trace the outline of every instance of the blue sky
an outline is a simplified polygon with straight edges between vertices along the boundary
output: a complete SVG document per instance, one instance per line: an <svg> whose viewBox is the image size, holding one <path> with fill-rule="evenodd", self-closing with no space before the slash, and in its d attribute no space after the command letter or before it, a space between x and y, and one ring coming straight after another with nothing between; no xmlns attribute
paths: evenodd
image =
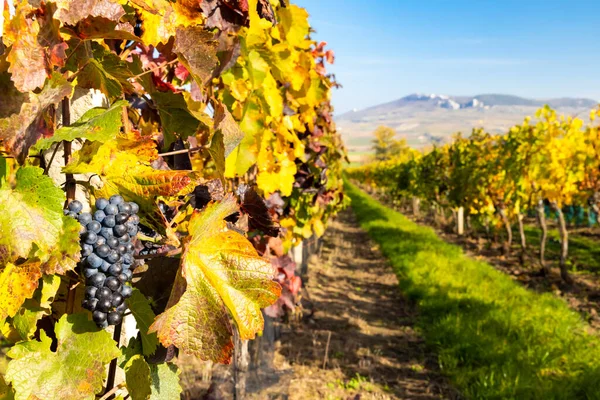
<svg viewBox="0 0 600 400"><path fill-rule="evenodd" d="M587 97L600 101L600 1L519 0L440 1L424 0L401 1L395 0L291 0L309 11L312 26L317 32L314 39L326 41L336 54L336 64L330 68L344 87L334 92L333 99L337 115L355 108L359 109L393 100L415 92L457 95L471 95L487 93L503 93L535 98L568 97Z"/></svg>

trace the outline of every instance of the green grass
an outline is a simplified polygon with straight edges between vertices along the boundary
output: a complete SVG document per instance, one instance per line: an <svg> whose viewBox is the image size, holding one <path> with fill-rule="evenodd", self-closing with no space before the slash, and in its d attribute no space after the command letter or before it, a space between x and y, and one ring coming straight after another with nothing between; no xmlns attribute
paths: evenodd
<svg viewBox="0 0 600 400"><path fill-rule="evenodd" d="M522 287L486 263L467 258L459 247L446 243L437 237L432 229L415 224L400 214L382 205L347 182L346 191L352 199L352 207L361 225L380 246L384 254L390 261L399 277L401 290L418 304L420 313L418 322L428 345L438 354L441 369L467 398L480 399L600 399L600 339L585 332L586 325L577 313L569 309L564 302L550 294L537 294Z"/></svg>

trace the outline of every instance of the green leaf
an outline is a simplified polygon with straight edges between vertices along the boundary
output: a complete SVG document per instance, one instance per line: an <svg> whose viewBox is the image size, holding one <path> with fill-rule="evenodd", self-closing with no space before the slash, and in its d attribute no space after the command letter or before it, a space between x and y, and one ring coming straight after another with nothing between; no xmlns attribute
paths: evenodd
<svg viewBox="0 0 600 400"><path fill-rule="evenodd" d="M103 65L94 58L88 60L88 62L80 73L77 80L79 86L83 88L100 90L104 94L111 99L119 97L123 94L123 88L118 79L105 70Z"/></svg>
<svg viewBox="0 0 600 400"><path fill-rule="evenodd" d="M0 377L0 400L14 400L14 392L12 388L6 383L4 378L1 374Z"/></svg>
<svg viewBox="0 0 600 400"><path fill-rule="evenodd" d="M126 363L124 368L128 392L133 400L147 400L152 393L151 386L152 383L150 367L142 355L134 355Z"/></svg>
<svg viewBox="0 0 600 400"><path fill-rule="evenodd" d="M152 98L155 103L159 113L162 124L164 137L164 148L168 150L170 146L178 137L184 140L204 130L209 130L205 123L195 118L189 109L184 97L182 93L164 92L156 92L152 94Z"/></svg>
<svg viewBox="0 0 600 400"><path fill-rule="evenodd" d="M253 246L245 237L234 231L227 230L224 218L237 211L237 204L233 196L228 196L223 201L209 204L203 212L194 212L189 223L190 240L186 244L177 276L165 311L157 317L149 331L157 332L159 340L165 347L174 345L181 350L205 360L228 363L231 358L233 347L230 315L235 321L242 339L253 339L257 333L262 331L264 322L261 309L275 302L280 294L281 287L272 280L276 272L270 262L259 256Z"/></svg>
<svg viewBox="0 0 600 400"><path fill-rule="evenodd" d="M69 126L64 126L56 131L51 138L39 140L31 149L36 152L50 148L53 143L64 141L72 141L76 139L85 139L94 141L105 142L116 137L119 132L122 125L122 107L128 105L128 102L122 100L115 102L110 108L94 108L89 110L76 122Z"/></svg>
<svg viewBox="0 0 600 400"><path fill-rule="evenodd" d="M53 123L46 120L44 113L50 106L59 102L65 97L70 97L73 90L73 85L57 73L53 73L51 79L47 80L40 94L31 93L24 95L17 92L13 84L7 78L6 74L0 75L0 115L0 140L2 140L6 150L18 159L20 163L23 163L32 145L45 134L52 133Z"/></svg>
<svg viewBox="0 0 600 400"><path fill-rule="evenodd" d="M39 399L44 400L89 399L101 391L104 378L106 374L106 364L120 354L109 333L98 329L94 323L87 318L87 314L63 315L55 327L57 342L56 352L51 350L52 340L41 330L41 341L31 341L18 343L6 354L13 359L9 362L5 377L15 390L17 400Z"/></svg>
<svg viewBox="0 0 600 400"><path fill-rule="evenodd" d="M0 156L0 186L6 181L7 171L7 165L6 158Z"/></svg>
<svg viewBox="0 0 600 400"><path fill-rule="evenodd" d="M179 381L179 375L180 373L176 366L170 363L163 363L161 364L154 364L150 365L152 382L151 393L149 400L179 400L182 390Z"/></svg>
<svg viewBox="0 0 600 400"><path fill-rule="evenodd" d="M14 189L5 184L0 187L0 209L11 211L0 213L0 265L19 259L39 259L42 263L44 273L63 273L74 268L79 258L79 227L77 222L72 218L63 215L62 207L65 201L65 194L60 188L56 187L50 177L43 175L43 170L37 167L22 167L16 173L16 185Z"/></svg>
<svg viewBox="0 0 600 400"><path fill-rule="evenodd" d="M131 297L127 300L127 304L136 321L137 326L139 330L142 342L143 355L148 356L154 354L158 345L158 339L155 333L148 333L149 328L154 320L155 319L155 315L146 297L138 290L134 289Z"/></svg>
<svg viewBox="0 0 600 400"><path fill-rule="evenodd" d="M218 129L213 135L210 146L208 149L208 151L216 165L216 168L219 178L223 179L225 171L225 149L223 141L224 139L222 131Z"/></svg>
<svg viewBox="0 0 600 400"><path fill-rule="evenodd" d="M51 305L60 286L61 278L57 275L47 275L42 278L42 286L41 290L37 290L32 299L27 299L13 319L13 325L23 340L28 340L32 338L37 328L37 323L43 316L51 314Z"/></svg>

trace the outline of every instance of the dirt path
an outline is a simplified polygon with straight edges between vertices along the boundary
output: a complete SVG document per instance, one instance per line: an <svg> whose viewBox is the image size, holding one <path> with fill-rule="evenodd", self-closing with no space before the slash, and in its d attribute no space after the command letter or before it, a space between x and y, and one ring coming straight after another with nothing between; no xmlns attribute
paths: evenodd
<svg viewBox="0 0 600 400"><path fill-rule="evenodd" d="M280 382L250 394L252 399L419 399L457 398L456 394L436 370L435 356L427 353L420 335L414 328L416 314L414 306L401 296L396 276L381 254L357 224L351 210L347 210L329 227L325 236L320 262L311 262L309 277L306 286L309 298L304 300L310 304L303 318L283 329L280 348L276 352L275 365ZM327 366L323 370L323 366L328 340L329 344Z"/></svg>

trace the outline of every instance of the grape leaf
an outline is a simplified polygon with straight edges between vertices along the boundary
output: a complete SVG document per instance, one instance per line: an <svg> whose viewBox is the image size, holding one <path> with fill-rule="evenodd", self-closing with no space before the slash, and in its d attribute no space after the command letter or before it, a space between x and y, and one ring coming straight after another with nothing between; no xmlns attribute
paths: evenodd
<svg viewBox="0 0 600 400"><path fill-rule="evenodd" d="M160 364L154 364L150 365L151 375L152 380L151 393L149 400L179 400L182 390L179 380L179 371L175 365L170 363L162 363Z"/></svg>
<svg viewBox="0 0 600 400"><path fill-rule="evenodd" d="M46 315L51 315L51 304L60 286L61 280L58 275L47 275L42 278L42 286L41 290L37 290L32 299L27 299L13 319L13 325L23 340L29 340L33 335L37 328L37 321Z"/></svg>
<svg viewBox="0 0 600 400"><path fill-rule="evenodd" d="M164 148L169 149L171 144L180 138L184 140L191 136L193 136L202 131L209 130L206 124L206 120L198 119L194 116L197 112L193 113L189 110L188 105L183 94L170 92L154 92L152 97L158 109L162 124L164 139Z"/></svg>
<svg viewBox="0 0 600 400"><path fill-rule="evenodd" d="M225 167L225 156L224 139L222 131L218 129L213 135L210 146L207 150L215 163L218 176L222 179L224 177Z"/></svg>
<svg viewBox="0 0 600 400"><path fill-rule="evenodd" d="M82 39L118 39L129 40L137 42L141 41L141 39L133 34L133 30L131 25L124 25L106 18L89 16L78 23L73 29L69 28L63 28L63 31L67 32L72 36L76 36Z"/></svg>
<svg viewBox="0 0 600 400"><path fill-rule="evenodd" d="M75 25L77 22L90 16L97 17L102 17L114 21L118 21L125 13L123 8L117 1L105 0L80 0L76 1L68 0L56 0L57 7L57 11L55 14L55 18L68 25Z"/></svg>
<svg viewBox="0 0 600 400"><path fill-rule="evenodd" d="M221 130L223 134L224 150L225 158L240 144L244 137L244 133L227 108L223 104L219 104L215 107L214 122L214 130Z"/></svg>
<svg viewBox="0 0 600 400"><path fill-rule="evenodd" d="M0 275L0 323L3 323L7 317L13 317L19 310L24 301L33 296L35 290L38 286L38 280L42 275L39 262L33 262L16 266L11 263L7 263Z"/></svg>
<svg viewBox="0 0 600 400"><path fill-rule="evenodd" d="M11 383L15 391L17 400L38 399L53 399L62 400L89 399L102 390L102 384L106 372L105 365L120 354L108 331L99 330L94 323L88 320L87 314L63 315L55 326L57 344L55 352L51 350L52 341L42 329L40 336L41 341L29 341L16 344L7 354L12 360L9 362L5 377L7 382Z"/></svg>
<svg viewBox="0 0 600 400"><path fill-rule="evenodd" d="M124 366L127 388L129 394L133 400L146 400L152 394L151 385L151 374L150 367L142 355L137 354L130 358Z"/></svg>
<svg viewBox="0 0 600 400"><path fill-rule="evenodd" d="M3 142L6 150L23 162L30 148L42 135L48 123L44 118L44 112L50 106L57 103L67 96L71 96L73 89L72 84L59 74L54 73L39 94L30 93L25 95L19 95L10 81L0 77L0 90L2 94L0 98L0 138Z"/></svg>
<svg viewBox="0 0 600 400"><path fill-rule="evenodd" d="M146 297L138 290L134 289L131 297L127 300L127 304L136 321L137 327L140 333L142 344L143 355L148 356L155 353L158 343L156 333L148 333L149 329L155 317L155 315Z"/></svg>
<svg viewBox="0 0 600 400"><path fill-rule="evenodd" d="M166 232L166 221L158 209L156 202L156 196L167 196L184 195L190 193L201 179L199 173L191 171L156 170L150 166L150 161L157 158L156 145L151 138L132 133L137 136L127 137L123 135L118 135L116 140L110 140L103 144L96 142L86 142L82 148L73 155L73 161L62 170L67 173L96 173L105 185L100 189L94 189L94 195L98 197L109 197L114 194L120 194L130 201L134 201L139 204L141 210L140 217L144 223L162 233Z"/></svg>
<svg viewBox="0 0 600 400"><path fill-rule="evenodd" d="M14 400L14 393L12 389L5 381L4 377L0 374L0 400Z"/></svg>
<svg viewBox="0 0 600 400"><path fill-rule="evenodd" d="M89 59L88 62L78 76L78 86L83 87L81 88L95 89L99 90L111 99L119 97L123 94L123 88L119 80L108 72L104 67L102 63L95 59Z"/></svg>
<svg viewBox="0 0 600 400"><path fill-rule="evenodd" d="M89 110L76 122L69 126L64 126L57 130L51 138L39 140L32 148L32 151L37 152L48 149L54 143L60 142L64 140L68 141L72 141L76 139L85 139L94 141L105 142L111 139L115 139L122 125L122 107L129 104L125 101L118 101L108 108L94 108Z"/></svg>
<svg viewBox="0 0 600 400"><path fill-rule="evenodd" d="M15 261L20 258L29 259L37 259L41 261L42 271L47 274L60 273L73 269L79 259L79 227L77 221L64 215L62 209L65 199L65 194L60 188L56 187L50 177L43 175L42 169L35 167L22 167L16 173L16 184L14 189L5 184L0 187L0 209L9 211L0 214L0 264Z"/></svg>
<svg viewBox="0 0 600 400"><path fill-rule="evenodd" d="M166 311L159 315L149 330L157 333L159 339L164 346L174 345L181 350L205 360L228 363L231 358L233 348L232 333L228 312L234 318L242 339L253 339L257 333L262 331L264 321L260 309L275 302L280 294L280 286L272 280L275 274L272 264L259 256L253 246L245 237L234 231L227 230L224 218L237 211L237 202L230 194L219 202L209 204L202 212L195 211L189 222L190 240L185 245L181 263Z"/></svg>
<svg viewBox="0 0 600 400"><path fill-rule="evenodd" d="M22 92L26 92L34 90L42 86L46 80L47 75L45 50L38 40L38 35L40 31L40 26L35 17L34 8L27 3L23 3L16 8L16 15L7 22L5 36L7 43L12 45L6 59L11 64L8 70L12 75L12 79L16 88Z"/></svg>
<svg viewBox="0 0 600 400"><path fill-rule="evenodd" d="M211 80L213 71L218 63L218 59L216 55L218 44L213 34L205 30L201 27L186 27L188 28L179 27L176 32L174 50L178 55L181 62L192 75L200 86L204 86Z"/></svg>

